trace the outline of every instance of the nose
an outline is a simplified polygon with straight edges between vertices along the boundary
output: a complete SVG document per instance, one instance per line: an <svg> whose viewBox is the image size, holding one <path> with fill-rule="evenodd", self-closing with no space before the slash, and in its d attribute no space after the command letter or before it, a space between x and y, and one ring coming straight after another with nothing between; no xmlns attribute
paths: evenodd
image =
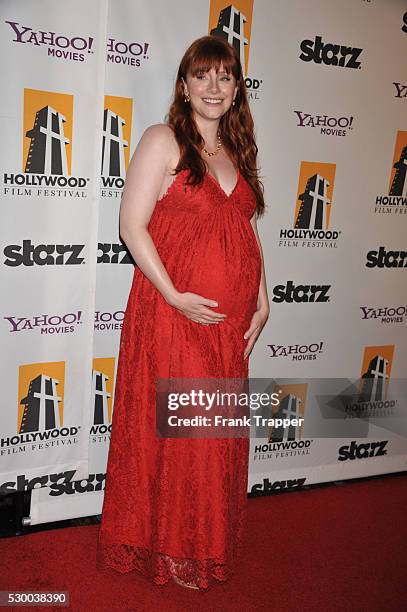
<svg viewBox="0 0 407 612"><path fill-rule="evenodd" d="M216 73L210 73L209 76L209 85L208 83L209 90L211 93L215 93L219 91L218 83L217 81L217 77Z"/></svg>

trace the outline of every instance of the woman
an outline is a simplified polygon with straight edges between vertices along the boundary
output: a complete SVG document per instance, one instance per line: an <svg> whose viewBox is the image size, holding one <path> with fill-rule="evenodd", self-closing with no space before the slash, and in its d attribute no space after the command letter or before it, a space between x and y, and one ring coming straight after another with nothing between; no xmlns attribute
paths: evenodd
<svg viewBox="0 0 407 612"><path fill-rule="evenodd" d="M239 57L232 46L215 36L204 36L190 45L181 62L167 124L152 125L144 132L129 166L120 212L121 235L137 264L122 330L104 501L98 548L98 565L127 573L135 568L161 585L172 579L183 586L206 588L213 582L226 580L235 566L246 508L248 439L183 439L157 438L155 428L155 381L159 378L248 378L248 356L269 315L269 307L262 254L255 218L264 211L263 193L256 166L257 150Z"/></svg>

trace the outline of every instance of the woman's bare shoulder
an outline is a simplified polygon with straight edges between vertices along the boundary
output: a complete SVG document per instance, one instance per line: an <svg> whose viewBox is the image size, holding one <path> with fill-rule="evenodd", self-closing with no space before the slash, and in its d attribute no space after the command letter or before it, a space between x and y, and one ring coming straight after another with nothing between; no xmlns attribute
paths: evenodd
<svg viewBox="0 0 407 612"><path fill-rule="evenodd" d="M156 153L165 158L167 162L167 166L172 166L174 162L179 156L179 148L172 128L168 124L160 123L158 124L153 124L146 128L142 136L140 143L143 141L144 146L150 147L156 151Z"/></svg>
<svg viewBox="0 0 407 612"><path fill-rule="evenodd" d="M158 124L153 124L146 128L143 134L142 138L147 139L154 143L154 144L171 146L175 140L175 136L172 128L168 124L160 123Z"/></svg>

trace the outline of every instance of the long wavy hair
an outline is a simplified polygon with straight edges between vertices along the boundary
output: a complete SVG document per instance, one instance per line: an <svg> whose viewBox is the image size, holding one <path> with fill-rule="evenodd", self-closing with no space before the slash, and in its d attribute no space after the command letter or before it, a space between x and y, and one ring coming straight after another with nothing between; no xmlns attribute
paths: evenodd
<svg viewBox="0 0 407 612"><path fill-rule="evenodd" d="M258 148L255 141L253 120L248 102L240 58L232 45L216 36L210 35L196 39L186 51L179 65L172 102L166 120L168 125L172 128L180 150L180 158L174 174L186 169L190 170L186 182L190 185L197 185L202 182L207 169L200 153L205 143L194 120L190 103L185 101L182 79L186 80L187 74L194 76L200 72L208 72L213 66L218 72L221 63L228 74L232 73L235 78L238 89L234 105L221 117L219 128L222 143L243 176L253 189L257 203L257 216L263 215L265 209L264 188L259 176L257 161Z"/></svg>

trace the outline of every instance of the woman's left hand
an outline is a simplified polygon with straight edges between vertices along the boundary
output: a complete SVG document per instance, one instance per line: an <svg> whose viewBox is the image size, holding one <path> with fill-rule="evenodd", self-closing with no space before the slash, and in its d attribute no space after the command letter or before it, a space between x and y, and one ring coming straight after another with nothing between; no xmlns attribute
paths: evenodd
<svg viewBox="0 0 407 612"><path fill-rule="evenodd" d="M252 318L249 329L245 333L243 338L248 339L244 352L243 356L245 360L249 356L256 341L269 316L269 310L261 309L256 310Z"/></svg>

